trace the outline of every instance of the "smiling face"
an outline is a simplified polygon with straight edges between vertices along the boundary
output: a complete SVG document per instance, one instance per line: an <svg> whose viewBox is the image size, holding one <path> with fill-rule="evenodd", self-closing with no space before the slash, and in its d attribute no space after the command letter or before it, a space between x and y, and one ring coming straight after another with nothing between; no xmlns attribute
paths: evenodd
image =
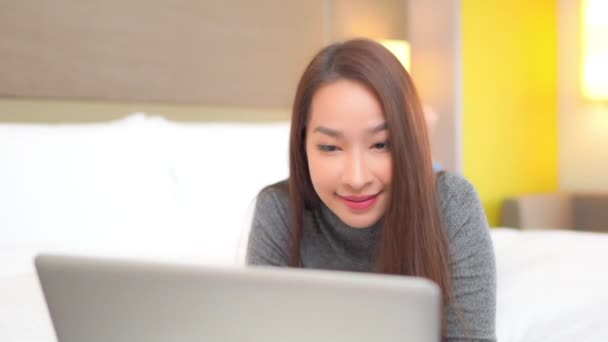
<svg viewBox="0 0 608 342"><path fill-rule="evenodd" d="M388 207L392 175L392 160L387 127L382 108L373 92L360 82L342 79L323 86L313 95L306 131L306 152L311 180L315 191L324 204L345 223L351 227L362 228L371 226L380 220Z"/></svg>

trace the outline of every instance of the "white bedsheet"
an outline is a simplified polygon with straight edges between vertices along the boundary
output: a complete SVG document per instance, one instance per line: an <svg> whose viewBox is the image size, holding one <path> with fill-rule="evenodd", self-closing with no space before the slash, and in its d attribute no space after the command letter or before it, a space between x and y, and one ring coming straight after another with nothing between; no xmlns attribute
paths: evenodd
<svg viewBox="0 0 608 342"><path fill-rule="evenodd" d="M496 251L498 279L497 332L498 340L502 342L567 341L608 341L608 275L606 264L608 257L608 234L556 231L521 231L495 228L491 231ZM39 286L32 267L28 266L11 276L5 272L0 278L0 341L13 342L56 342ZM24 260L26 255L31 256L34 249L17 251L11 256L3 254L2 258L10 258L14 260ZM233 241L231 245L223 246L235 253L240 241ZM200 263L204 255L190 261ZM189 261L182 258L181 262Z"/></svg>
<svg viewBox="0 0 608 342"><path fill-rule="evenodd" d="M608 234L566 231L523 231L504 229L494 229L492 233L497 259L497 335L500 341L555 341L608 341Z"/></svg>

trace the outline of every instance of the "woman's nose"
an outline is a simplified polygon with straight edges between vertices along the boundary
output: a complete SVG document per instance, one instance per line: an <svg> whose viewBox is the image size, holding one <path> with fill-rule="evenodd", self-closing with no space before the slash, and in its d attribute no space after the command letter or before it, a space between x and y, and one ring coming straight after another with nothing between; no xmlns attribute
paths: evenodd
<svg viewBox="0 0 608 342"><path fill-rule="evenodd" d="M354 152L349 153L346 159L343 171L343 175L342 180L344 184L348 186L354 190L359 190L363 188L371 182L371 174L369 170L365 156L360 152L356 152L352 151Z"/></svg>

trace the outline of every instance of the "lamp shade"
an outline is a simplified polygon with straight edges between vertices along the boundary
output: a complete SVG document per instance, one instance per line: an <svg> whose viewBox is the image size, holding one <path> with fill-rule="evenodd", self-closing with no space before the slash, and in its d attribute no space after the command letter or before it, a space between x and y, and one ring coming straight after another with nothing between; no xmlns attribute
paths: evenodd
<svg viewBox="0 0 608 342"><path fill-rule="evenodd" d="M608 100L608 0L583 0L582 28L582 93L585 98L592 100Z"/></svg>
<svg viewBox="0 0 608 342"><path fill-rule="evenodd" d="M380 43L394 54L408 72L411 72L410 67L411 69L411 48L409 42L402 40L381 40Z"/></svg>

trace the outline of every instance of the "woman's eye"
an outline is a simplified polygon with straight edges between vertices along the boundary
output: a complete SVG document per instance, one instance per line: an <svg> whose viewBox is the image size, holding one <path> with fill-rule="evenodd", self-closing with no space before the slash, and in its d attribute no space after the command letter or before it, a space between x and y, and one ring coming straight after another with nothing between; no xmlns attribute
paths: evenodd
<svg viewBox="0 0 608 342"><path fill-rule="evenodd" d="M334 145L318 145L319 150L323 151L324 152L333 152L338 150L338 147Z"/></svg>
<svg viewBox="0 0 608 342"><path fill-rule="evenodd" d="M381 142L374 144L372 147L376 149L383 150L385 150L389 148L389 143L387 142Z"/></svg>

